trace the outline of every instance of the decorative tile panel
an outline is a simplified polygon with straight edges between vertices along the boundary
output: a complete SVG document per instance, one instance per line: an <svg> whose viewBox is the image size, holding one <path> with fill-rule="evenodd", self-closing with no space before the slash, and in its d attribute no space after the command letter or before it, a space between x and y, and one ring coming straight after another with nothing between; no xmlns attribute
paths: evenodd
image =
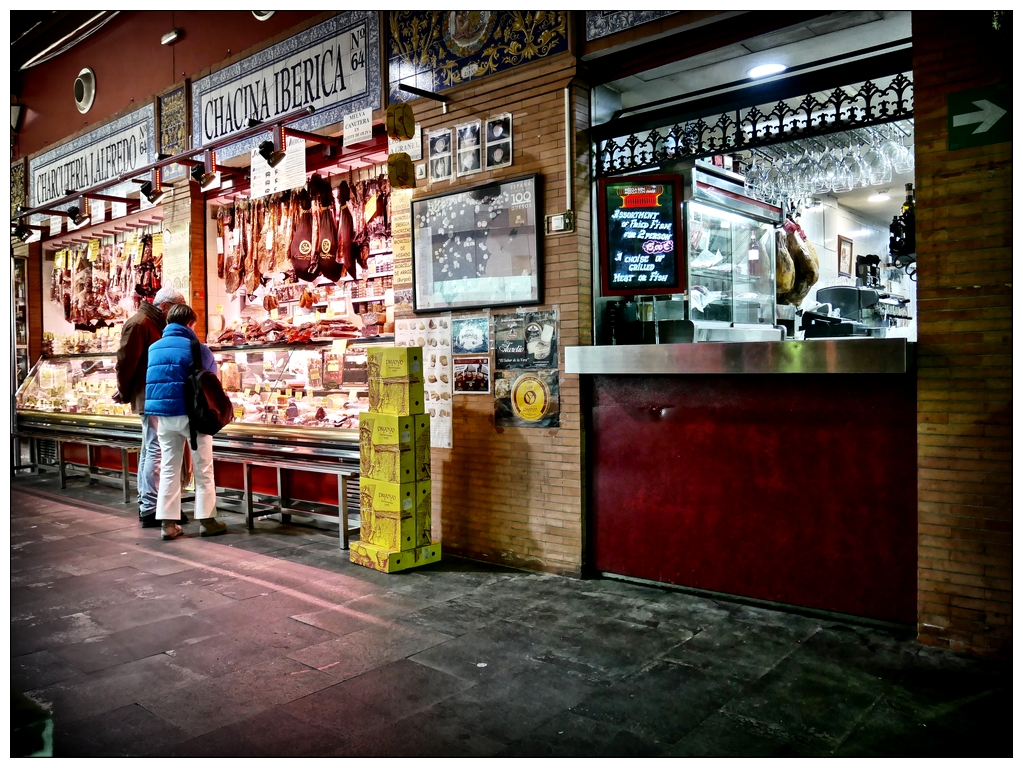
<svg viewBox="0 0 1023 768"><path fill-rule="evenodd" d="M663 10L659 11L585 11L586 40L591 41L614 34L632 29L646 23L678 13L678 10Z"/></svg>

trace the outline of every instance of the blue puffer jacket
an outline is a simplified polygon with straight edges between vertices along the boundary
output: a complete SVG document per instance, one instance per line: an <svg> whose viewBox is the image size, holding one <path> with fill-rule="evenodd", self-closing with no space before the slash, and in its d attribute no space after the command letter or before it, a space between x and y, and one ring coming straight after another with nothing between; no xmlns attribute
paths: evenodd
<svg viewBox="0 0 1023 768"><path fill-rule="evenodd" d="M192 330L180 324L172 323L164 328L162 338L150 345L146 384L145 414L160 416L186 416L184 385L192 366L191 341L197 338ZM202 368L217 375L216 363L212 353L206 345L200 344Z"/></svg>

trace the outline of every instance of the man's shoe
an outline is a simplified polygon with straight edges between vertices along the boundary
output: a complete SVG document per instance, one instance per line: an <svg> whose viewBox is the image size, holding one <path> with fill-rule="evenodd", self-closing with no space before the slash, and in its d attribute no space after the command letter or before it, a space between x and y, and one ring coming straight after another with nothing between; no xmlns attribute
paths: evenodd
<svg viewBox="0 0 1023 768"><path fill-rule="evenodd" d="M140 516L140 523L142 528L153 528L161 526L161 521L157 520L155 512L148 515Z"/></svg>
<svg viewBox="0 0 1023 768"><path fill-rule="evenodd" d="M183 512L181 512L181 515L178 521L179 525L185 525L190 521L187 515Z"/></svg>
<svg viewBox="0 0 1023 768"><path fill-rule="evenodd" d="M227 530L227 525L219 521L215 518L199 519L201 526L200 535L204 537L224 534Z"/></svg>

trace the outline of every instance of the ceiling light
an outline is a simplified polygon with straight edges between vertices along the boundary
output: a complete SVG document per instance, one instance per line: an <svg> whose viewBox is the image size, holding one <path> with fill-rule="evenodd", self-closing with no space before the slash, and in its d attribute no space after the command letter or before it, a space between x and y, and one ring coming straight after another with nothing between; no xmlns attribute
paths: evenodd
<svg viewBox="0 0 1023 768"><path fill-rule="evenodd" d="M755 79L764 77L780 73L786 71L788 67L785 65L777 63L769 63L756 66L748 70L747 74L750 78Z"/></svg>
<svg viewBox="0 0 1023 768"><path fill-rule="evenodd" d="M183 32L181 29L175 28L161 36L161 45L172 45L182 38Z"/></svg>
<svg viewBox="0 0 1023 768"><path fill-rule="evenodd" d="M868 197L868 202L876 203L889 201L891 197L887 190L882 190Z"/></svg>
<svg viewBox="0 0 1023 768"><path fill-rule="evenodd" d="M200 188L204 188L213 183L217 177L217 171L215 153L211 150L205 150L204 155L203 162L192 167L191 178L199 184Z"/></svg>
<svg viewBox="0 0 1023 768"><path fill-rule="evenodd" d="M162 188L160 173L159 169L154 169L151 173L151 178L141 183L140 191L149 203L155 205L165 196L166 190Z"/></svg>

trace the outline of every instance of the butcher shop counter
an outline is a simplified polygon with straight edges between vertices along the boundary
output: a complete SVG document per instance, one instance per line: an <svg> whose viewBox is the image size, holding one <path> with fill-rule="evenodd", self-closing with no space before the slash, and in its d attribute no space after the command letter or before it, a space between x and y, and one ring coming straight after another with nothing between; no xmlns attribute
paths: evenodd
<svg viewBox="0 0 1023 768"><path fill-rule="evenodd" d="M339 524L341 546L347 548L349 534L358 529L359 412L367 408L365 346L392 343L394 338L346 339L343 350L332 341L296 346L239 347L213 351L235 407L236 421L214 436L214 465L219 503L238 504L251 528L256 517L279 513L286 522L292 515ZM113 402L116 385L114 353L89 353L41 358L17 392L15 422L12 434L16 450L22 441L28 441L36 468L42 463L36 458L55 445L56 461L63 481L65 472L88 475L89 481L117 481L128 500L128 480L137 470L137 449L141 442L141 423L127 405Z"/></svg>
<svg viewBox="0 0 1023 768"><path fill-rule="evenodd" d="M915 346L904 339L834 338L797 341L574 347L565 349L565 374L579 375L587 437L589 564L592 571L899 623L913 623L916 616L917 455Z"/></svg>

